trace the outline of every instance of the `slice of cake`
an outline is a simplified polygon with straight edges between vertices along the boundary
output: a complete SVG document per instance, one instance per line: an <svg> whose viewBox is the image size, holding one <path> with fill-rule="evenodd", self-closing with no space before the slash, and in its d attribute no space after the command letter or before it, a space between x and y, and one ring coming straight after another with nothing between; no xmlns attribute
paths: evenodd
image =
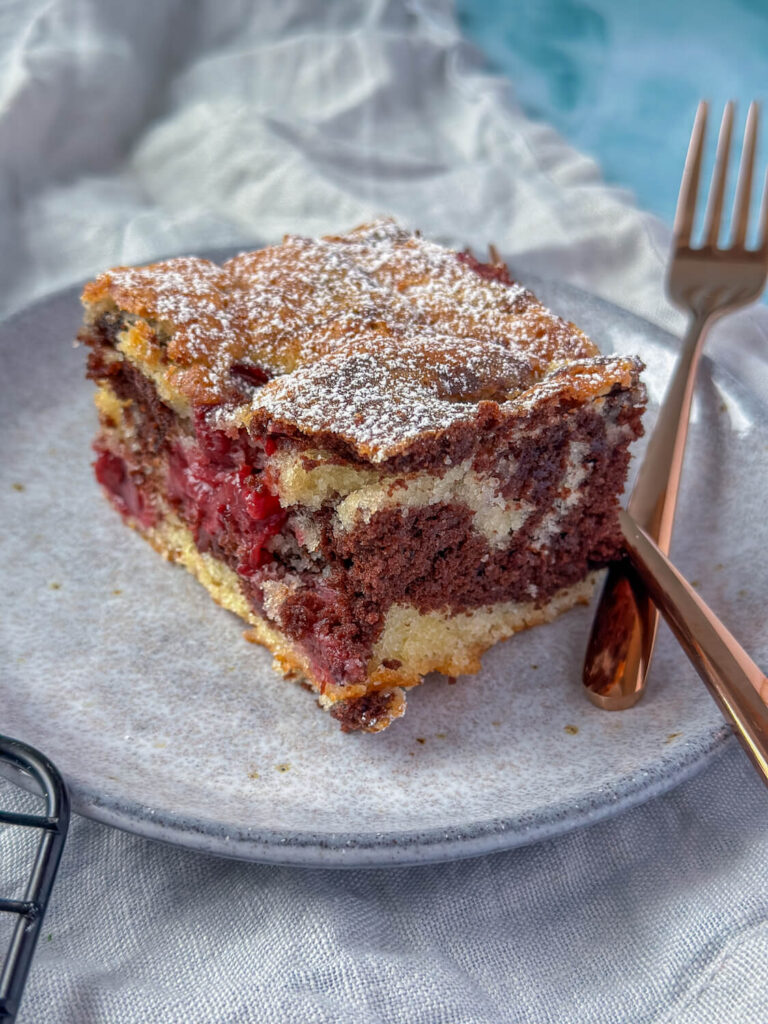
<svg viewBox="0 0 768 1024"><path fill-rule="evenodd" d="M88 376L98 384L97 478L117 511L164 556L187 567L219 603L251 624L250 637L270 649L282 674L306 681L345 730L380 731L405 710L405 692L432 670L450 675L478 672L483 651L518 630L549 620L590 594L593 572L617 555L620 545L616 511L644 401L637 359L601 355L581 331L544 308L529 291L511 281L504 266L479 263L383 220L342 235L316 239L288 236L281 245L239 255L220 266L192 257L106 272L85 288L86 319L80 338L90 346Z"/></svg>

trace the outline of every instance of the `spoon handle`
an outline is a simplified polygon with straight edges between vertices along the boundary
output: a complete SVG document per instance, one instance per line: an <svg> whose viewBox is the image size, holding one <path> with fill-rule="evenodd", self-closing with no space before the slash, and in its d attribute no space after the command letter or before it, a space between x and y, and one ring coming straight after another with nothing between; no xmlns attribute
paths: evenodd
<svg viewBox="0 0 768 1024"><path fill-rule="evenodd" d="M620 523L627 553L634 569L715 700L724 716L734 727L738 738L766 784L768 782L768 679L737 641L676 569L643 529L624 511L620 511Z"/></svg>

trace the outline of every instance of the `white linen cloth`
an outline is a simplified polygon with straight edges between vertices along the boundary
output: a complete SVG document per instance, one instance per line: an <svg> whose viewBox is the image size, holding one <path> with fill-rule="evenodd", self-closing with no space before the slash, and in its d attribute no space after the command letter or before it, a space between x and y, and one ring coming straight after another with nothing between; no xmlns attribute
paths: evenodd
<svg viewBox="0 0 768 1024"><path fill-rule="evenodd" d="M0 300L4 313L116 262L135 262L166 254L338 229L385 210L455 245L496 245L532 274L565 278L668 327L682 323L662 298L668 231L603 182L596 164L570 149L554 132L521 116L509 84L484 74L458 36L448 0L341 0L329 5L302 0L255 6L242 0L136 3L114 0L15 0L0 9L0 209L5 244L0 254ZM165 847L75 817L19 1018L23 1022L233 1022L487 1024L502 1022L766 1022L768 1011L768 804L762 785L735 744L694 780L613 820L528 848L443 866L347 872L290 869L230 862ZM0 883L6 895L28 871L28 845L0 832ZM768 328L765 309L743 316L744 337L761 340Z"/></svg>

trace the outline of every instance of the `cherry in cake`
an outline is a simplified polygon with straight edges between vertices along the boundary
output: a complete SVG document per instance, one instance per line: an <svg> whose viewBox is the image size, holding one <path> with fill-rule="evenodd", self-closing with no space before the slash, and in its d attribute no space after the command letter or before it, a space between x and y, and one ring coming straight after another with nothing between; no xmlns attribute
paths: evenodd
<svg viewBox="0 0 768 1024"><path fill-rule="evenodd" d="M640 434L644 394L637 359L602 355L579 329L547 310L501 266L487 265L429 242L386 219L341 235L316 239L288 236L282 244L237 256L220 266L193 257L106 272L84 289L85 324L79 337L89 345L88 376L97 383L96 477L114 506L160 553L190 570L219 603L249 623L252 637L272 651L281 673L307 681L344 730L379 731L404 712L406 692L432 670L451 676L478 671L483 651L521 629L547 621L589 595L595 570L617 556L620 544L616 513L627 470L630 443Z"/></svg>

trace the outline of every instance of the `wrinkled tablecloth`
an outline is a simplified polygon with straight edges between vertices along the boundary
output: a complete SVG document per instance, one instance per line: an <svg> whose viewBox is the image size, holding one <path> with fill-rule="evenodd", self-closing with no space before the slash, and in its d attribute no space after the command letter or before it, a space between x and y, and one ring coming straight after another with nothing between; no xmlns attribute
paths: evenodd
<svg viewBox="0 0 768 1024"><path fill-rule="evenodd" d="M385 210L447 242L483 248L489 239L532 275L564 278L674 330L682 323L662 298L668 229L602 182L599 168L547 127L527 120L516 107L514 84L488 74L459 36L448 0L387 0L251 4L245 1L8 0L0 11L0 205L4 244L0 253L0 307L7 314L46 292L119 262L338 228ZM487 1024L502 1022L762 1022L768 1020L768 802L760 782L734 743L695 779L619 817L531 847L442 866L347 872L290 869L223 861L152 843L75 817L23 1004L21 1022L233 1022ZM28 846L0 832L0 884L18 887L28 871ZM742 315L741 334L761 343L768 326L765 309Z"/></svg>

